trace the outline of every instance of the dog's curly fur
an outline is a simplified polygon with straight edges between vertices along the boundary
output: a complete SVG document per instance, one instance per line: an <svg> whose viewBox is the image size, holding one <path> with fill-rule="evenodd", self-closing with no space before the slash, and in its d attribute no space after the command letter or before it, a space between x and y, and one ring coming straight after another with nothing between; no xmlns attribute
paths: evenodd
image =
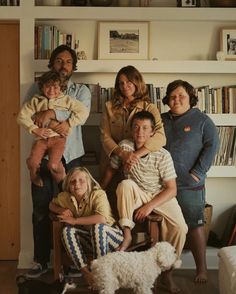
<svg viewBox="0 0 236 294"><path fill-rule="evenodd" d="M128 288L133 289L135 294L151 294L153 285L156 279L161 272L176 267L180 267L181 263L178 259L173 246L167 242L159 242L147 251L139 252L121 252L119 251L107 254L107 255L97 259L92 262L91 267L94 277L95 282L100 294L113 294L118 288Z"/></svg>

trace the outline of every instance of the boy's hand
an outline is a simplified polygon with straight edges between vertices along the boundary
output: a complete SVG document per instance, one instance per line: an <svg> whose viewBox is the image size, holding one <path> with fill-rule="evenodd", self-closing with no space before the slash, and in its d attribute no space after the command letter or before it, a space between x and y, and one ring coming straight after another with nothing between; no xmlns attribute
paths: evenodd
<svg viewBox="0 0 236 294"><path fill-rule="evenodd" d="M32 129L32 133L41 138L46 139L50 137L52 133L52 130L51 130L47 128L37 128L33 130Z"/></svg>
<svg viewBox="0 0 236 294"><path fill-rule="evenodd" d="M137 222L143 222L148 215L152 212L153 208L151 204L149 203L146 204L136 210L134 214L134 220Z"/></svg>

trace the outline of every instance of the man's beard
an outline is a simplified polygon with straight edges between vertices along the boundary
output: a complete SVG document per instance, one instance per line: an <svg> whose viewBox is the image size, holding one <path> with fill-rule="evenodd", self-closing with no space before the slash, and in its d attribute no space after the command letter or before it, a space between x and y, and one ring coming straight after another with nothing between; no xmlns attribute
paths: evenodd
<svg viewBox="0 0 236 294"><path fill-rule="evenodd" d="M59 70L58 72L60 76L61 81L63 82L64 81L68 81L70 78L72 74L72 73L69 74L68 72L63 69Z"/></svg>
<svg viewBox="0 0 236 294"><path fill-rule="evenodd" d="M61 84L61 89L63 92L67 89L67 85L68 81L72 75L72 73L70 74L64 70L63 69L58 72L60 76Z"/></svg>

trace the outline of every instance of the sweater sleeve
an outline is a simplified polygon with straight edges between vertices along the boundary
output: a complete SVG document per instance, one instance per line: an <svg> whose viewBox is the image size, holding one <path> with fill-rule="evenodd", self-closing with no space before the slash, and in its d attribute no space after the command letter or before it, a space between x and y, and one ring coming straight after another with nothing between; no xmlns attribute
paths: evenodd
<svg viewBox="0 0 236 294"><path fill-rule="evenodd" d="M147 141L144 146L146 148L151 152L158 151L162 148L161 147L165 146L166 142L166 138L162 121L159 110L155 104L149 104L146 110L152 113L155 119L155 126L154 135L150 138Z"/></svg>
<svg viewBox="0 0 236 294"><path fill-rule="evenodd" d="M202 128L203 136L202 138L203 142L203 147L201 151L198 159L195 164L191 170L191 172L195 175L200 179L204 178L207 172L210 168L213 160L218 148L219 142L219 138L218 134L217 129L212 120L211 120L208 116L203 125L203 130Z"/></svg>
<svg viewBox="0 0 236 294"><path fill-rule="evenodd" d="M106 107L103 113L100 126L101 136L101 140L105 153L110 157L114 149L118 147L118 145L114 140L112 137L110 125L110 116L109 118L107 107Z"/></svg>
<svg viewBox="0 0 236 294"><path fill-rule="evenodd" d="M68 122L71 128L77 125L81 125L84 124L89 115L89 111L88 108L79 101L73 98L70 98L70 110L71 112Z"/></svg>
<svg viewBox="0 0 236 294"><path fill-rule="evenodd" d="M37 111L35 106L37 103L37 97L33 97L30 101L24 103L17 117L17 120L18 124L22 125L29 133L32 133L32 130L38 128L38 127L34 122L32 119L32 117Z"/></svg>

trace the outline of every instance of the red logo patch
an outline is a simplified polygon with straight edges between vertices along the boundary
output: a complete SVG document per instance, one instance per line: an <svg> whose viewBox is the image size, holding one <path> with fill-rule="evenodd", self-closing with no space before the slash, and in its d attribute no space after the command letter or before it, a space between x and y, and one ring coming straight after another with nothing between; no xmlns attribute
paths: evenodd
<svg viewBox="0 0 236 294"><path fill-rule="evenodd" d="M184 132L190 132L191 131L191 127L189 126L185 126L184 128Z"/></svg>

